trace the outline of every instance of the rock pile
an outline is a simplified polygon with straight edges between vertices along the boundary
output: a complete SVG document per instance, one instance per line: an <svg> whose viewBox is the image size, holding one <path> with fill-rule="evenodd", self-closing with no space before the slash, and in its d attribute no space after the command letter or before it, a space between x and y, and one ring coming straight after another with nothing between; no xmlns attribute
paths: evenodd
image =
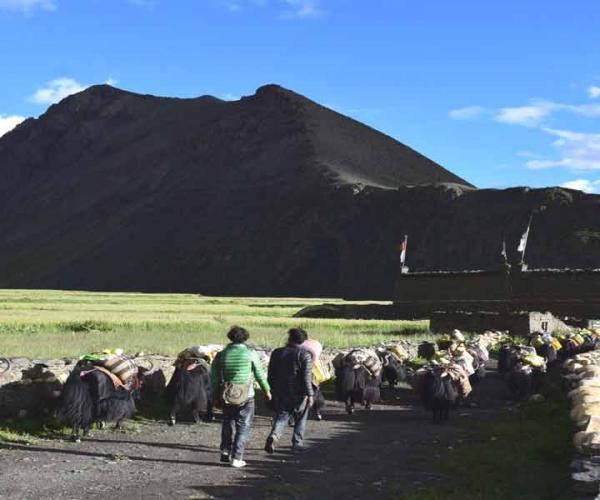
<svg viewBox="0 0 600 500"><path fill-rule="evenodd" d="M570 388L568 396L572 404L571 417L579 430L574 436L574 443L577 453L573 466L574 471L572 477L576 484L576 488L579 492L593 496L600 494L600 351L597 350L577 355L565 362L564 367L567 373L565 377Z"/></svg>

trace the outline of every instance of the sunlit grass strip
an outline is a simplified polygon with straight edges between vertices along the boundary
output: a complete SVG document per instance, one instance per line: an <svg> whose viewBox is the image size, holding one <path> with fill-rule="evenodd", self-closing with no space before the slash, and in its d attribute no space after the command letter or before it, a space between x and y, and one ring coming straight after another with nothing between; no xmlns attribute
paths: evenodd
<svg viewBox="0 0 600 500"><path fill-rule="evenodd" d="M249 329L254 343L259 346L274 347L283 344L287 328L302 327L327 347L338 348L375 344L386 340L427 336L428 323L424 321L357 320L306 318L293 318L294 314L304 306L325 303L345 303L339 299L270 298L236 297L206 297L189 294L143 294L13 290L0 290L0 355L37 357L76 356L87 352L118 346L129 352L141 351L174 355L190 344L213 343L224 343L226 330L232 325L239 324Z"/></svg>

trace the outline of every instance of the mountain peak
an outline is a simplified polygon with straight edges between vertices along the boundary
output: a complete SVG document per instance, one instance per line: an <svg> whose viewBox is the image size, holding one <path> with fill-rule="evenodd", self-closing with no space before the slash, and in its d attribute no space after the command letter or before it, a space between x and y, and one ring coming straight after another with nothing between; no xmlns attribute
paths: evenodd
<svg viewBox="0 0 600 500"><path fill-rule="evenodd" d="M256 98L271 99L275 99L277 100L283 98L288 99L292 98L296 99L300 99L308 101L308 99L303 96L292 91L280 85L271 83L262 86L257 89L252 97Z"/></svg>
<svg viewBox="0 0 600 500"><path fill-rule="evenodd" d="M93 99L113 99L127 94L136 95L136 94L114 87L105 83L101 84L93 85L79 92L67 97L65 100L82 101Z"/></svg>

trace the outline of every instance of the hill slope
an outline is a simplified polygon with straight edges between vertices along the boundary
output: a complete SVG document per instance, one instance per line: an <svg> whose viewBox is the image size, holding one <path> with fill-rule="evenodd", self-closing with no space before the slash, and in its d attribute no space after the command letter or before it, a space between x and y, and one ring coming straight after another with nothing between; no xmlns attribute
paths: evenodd
<svg viewBox="0 0 600 500"><path fill-rule="evenodd" d="M53 106L38 119L30 119L0 139L0 287L19 287L164 291L195 291L214 294L354 295L389 298L395 270L397 241L406 231L411 235L411 263L420 268L484 266L495 262L501 231L516 239L529 210L544 202L562 218L594 230L599 198L568 191L476 191L467 182L395 140L281 87L270 85L239 101L227 102L207 96L190 100L139 95L105 86L92 87ZM584 243L576 239L568 265L600 265L595 238ZM548 223L542 240L557 245L575 226ZM557 248L556 255L546 251L539 255L552 264L564 264L565 252ZM536 258L533 230L531 258Z"/></svg>

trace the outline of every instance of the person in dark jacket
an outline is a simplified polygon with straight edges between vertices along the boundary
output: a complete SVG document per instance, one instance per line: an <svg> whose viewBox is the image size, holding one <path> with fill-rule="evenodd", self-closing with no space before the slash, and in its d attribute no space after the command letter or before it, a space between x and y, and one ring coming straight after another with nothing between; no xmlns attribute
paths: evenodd
<svg viewBox="0 0 600 500"><path fill-rule="evenodd" d="M290 420L293 419L294 425L292 440L292 450L301 452L304 448L304 435L309 412L314 402L314 394L311 376L312 364L312 355L300 345L309 337L303 329L293 328L288 331L288 342L286 346L275 350L271 356L268 371L268 380L272 393L272 405L276 413L271 432L265 444L265 451L272 454L275 449L275 444L282 435Z"/></svg>

